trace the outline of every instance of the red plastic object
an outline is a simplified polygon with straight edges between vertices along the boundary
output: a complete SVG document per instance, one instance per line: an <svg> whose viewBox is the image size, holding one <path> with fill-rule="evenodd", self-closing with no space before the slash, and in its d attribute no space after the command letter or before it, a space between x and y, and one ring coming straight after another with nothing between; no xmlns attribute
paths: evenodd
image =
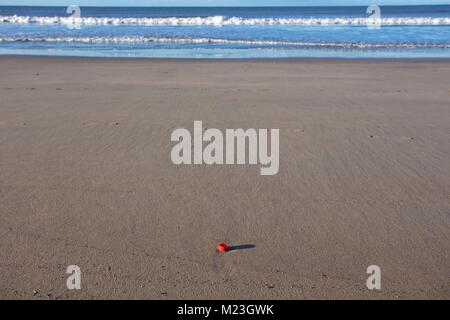
<svg viewBox="0 0 450 320"><path fill-rule="evenodd" d="M218 252L223 253L228 251L230 247L227 243L222 243L218 244L216 248Z"/></svg>

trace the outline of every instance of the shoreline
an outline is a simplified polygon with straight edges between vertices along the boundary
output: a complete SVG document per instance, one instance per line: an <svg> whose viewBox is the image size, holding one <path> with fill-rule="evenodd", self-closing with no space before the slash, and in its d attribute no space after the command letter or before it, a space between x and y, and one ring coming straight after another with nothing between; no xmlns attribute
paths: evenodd
<svg viewBox="0 0 450 320"><path fill-rule="evenodd" d="M157 57L104 57L82 56L74 56L66 55L62 56L56 55L16 55L0 54L0 59L9 59L13 58L28 59L70 59L74 60L78 59L83 60L102 60L137 61L167 61L202 62L278 62L276 61L285 62L327 62L331 63L344 62L359 62L363 63L380 62L439 62L446 63L450 62L450 57L446 58L342 58L338 57L332 58L325 57L325 58L316 57L282 58L179 58Z"/></svg>

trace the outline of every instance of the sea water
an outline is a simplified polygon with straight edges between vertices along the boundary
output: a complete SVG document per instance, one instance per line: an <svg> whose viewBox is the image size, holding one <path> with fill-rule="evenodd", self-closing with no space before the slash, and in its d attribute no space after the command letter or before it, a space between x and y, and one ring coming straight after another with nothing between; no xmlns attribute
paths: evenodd
<svg viewBox="0 0 450 320"><path fill-rule="evenodd" d="M379 16L373 16L377 12L364 7L245 7L241 8L193 7L188 8L134 7L80 7L79 13L66 7L42 7L0 6L0 54L120 57L210 58L275 58L298 57L393 58L450 58L450 5L433 6L379 6Z"/></svg>

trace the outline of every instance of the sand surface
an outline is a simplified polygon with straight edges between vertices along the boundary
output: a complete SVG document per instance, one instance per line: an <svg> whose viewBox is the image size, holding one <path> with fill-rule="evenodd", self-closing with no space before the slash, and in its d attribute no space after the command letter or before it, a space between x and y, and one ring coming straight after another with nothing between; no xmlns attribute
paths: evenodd
<svg viewBox="0 0 450 320"><path fill-rule="evenodd" d="M153 299L242 298L282 299L353 298L450 298L450 61L290 60L230 61L146 60L16 57L0 57L0 298L64 298L149 298ZM192 130L194 120L201 120L207 128L280 128L280 172L274 176L260 176L259 165L175 166L170 160L172 130L181 127ZM379 265L382 273L382 290L373 292L366 288L367 266ZM66 289L66 267L78 264L82 273L82 290ZM251 246L223 254L214 252L217 242Z"/></svg>

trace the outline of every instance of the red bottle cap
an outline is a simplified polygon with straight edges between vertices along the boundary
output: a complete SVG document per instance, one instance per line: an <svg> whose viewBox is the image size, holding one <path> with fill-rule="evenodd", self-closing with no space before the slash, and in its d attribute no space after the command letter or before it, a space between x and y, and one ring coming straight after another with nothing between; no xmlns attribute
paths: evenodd
<svg viewBox="0 0 450 320"><path fill-rule="evenodd" d="M229 250L230 246L226 243L222 243L218 244L216 248L218 252L223 253Z"/></svg>

